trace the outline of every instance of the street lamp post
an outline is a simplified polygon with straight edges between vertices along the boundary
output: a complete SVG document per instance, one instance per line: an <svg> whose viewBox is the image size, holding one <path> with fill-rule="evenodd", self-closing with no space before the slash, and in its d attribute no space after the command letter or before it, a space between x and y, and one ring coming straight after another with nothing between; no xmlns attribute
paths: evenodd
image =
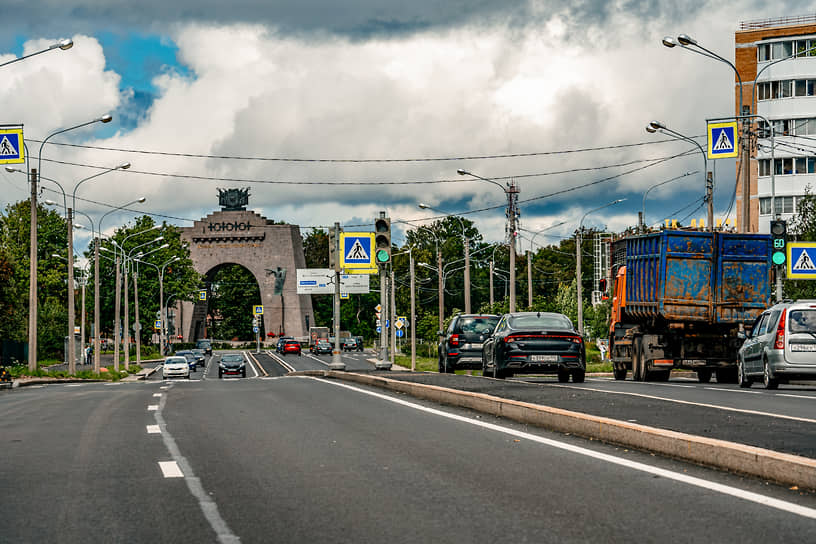
<svg viewBox="0 0 816 544"><path fill-rule="evenodd" d="M466 228L464 222L461 217L454 215L448 214L450 217L454 217L460 222L462 229L462 237L463 241L465 262L464 277L464 284L465 288L464 293L464 299L465 313L471 313L471 292L470 269L470 253L469 249L470 241L466 234ZM447 212L430 206L421 202L418 207L422 209L429 209L447 214Z"/></svg>
<svg viewBox="0 0 816 544"><path fill-rule="evenodd" d="M501 188L504 192L508 200L507 214L509 221L509 240L508 244L510 251L510 290L509 311L514 313L516 308L515 263L516 253L515 249L516 229L517 203L517 196L520 191L517 185L511 181L506 187L492 180L459 168L456 172L460 175L466 175L484 181L491 183Z"/></svg>
<svg viewBox="0 0 816 544"><path fill-rule="evenodd" d="M22 56L0 64L0 67L8 65L46 52L58 49L63 50L67 50L73 47L74 43L71 39L64 39L60 41L53 44L46 48L27 55Z"/></svg>
<svg viewBox="0 0 816 544"><path fill-rule="evenodd" d="M38 167L30 171L31 192L30 209L31 207L30 236L29 314L29 349L28 366L30 371L35 371L37 367L37 290L37 249L38 245L37 232L37 189L38 175L41 170L42 150L47 141L54 136L98 122L108 123L112 118L109 114L91 121L59 130L48 135L41 143L38 154ZM66 48L71 47L66 43Z"/></svg>
<svg viewBox="0 0 816 544"><path fill-rule="evenodd" d="M577 310L578 332L582 337L584 332L583 325L583 311L582 288L582 275L581 266L582 256L581 252L582 238L582 227L584 219L590 214L594 212L619 203L626 199L616 199L616 200L590 210L583 215L580 221L576 234L576 276L577 298Z"/></svg>
<svg viewBox="0 0 816 544"><path fill-rule="evenodd" d="M707 212L708 230L713 232L713 179L711 174L707 168L707 153L699 143L694 139L669 128L659 121L651 121L646 127L646 131L650 133L660 132L691 143L698 147L702 155L704 164L705 188L705 198L707 202Z"/></svg>
<svg viewBox="0 0 816 544"><path fill-rule="evenodd" d="M699 44L697 40L685 34L679 34L676 39L669 37L664 37L662 41L663 45L669 48L678 46L689 51L718 61L731 67L737 77L739 88L739 100L738 117L743 116L743 87L741 75L735 65L727 59ZM742 195L741 223L740 228L745 232L750 232L749 212L750 208L750 170L747 133L749 125L743 121L742 125L741 154L740 158L742 171ZM751 106L747 108L750 114Z"/></svg>
<svg viewBox="0 0 816 544"><path fill-rule="evenodd" d="M129 370L130 354L129 355L130 341L129 305L128 286L128 272L133 263L132 253L140 248L164 239L162 235L152 240L136 246L126 253L124 249L124 240L122 246L122 252L124 257L123 262L124 290L124 321L125 371ZM166 245L161 247L168 247Z"/></svg>
<svg viewBox="0 0 816 544"><path fill-rule="evenodd" d="M161 265L156 265L152 263L138 259L138 262L149 265L157 270L159 282L159 318L160 322L159 335L159 351L160 355L163 354L164 340L164 331L166 316L166 311L163 302L163 280L166 267L180 259L180 257L175 256Z"/></svg>
<svg viewBox="0 0 816 544"><path fill-rule="evenodd" d="M527 260L528 297L528 307L532 309L533 303L533 294L531 274L532 274L532 258L533 242L538 235L548 230L563 225L567 221L563 221L544 228L534 233L530 241L530 249L528 253Z"/></svg>

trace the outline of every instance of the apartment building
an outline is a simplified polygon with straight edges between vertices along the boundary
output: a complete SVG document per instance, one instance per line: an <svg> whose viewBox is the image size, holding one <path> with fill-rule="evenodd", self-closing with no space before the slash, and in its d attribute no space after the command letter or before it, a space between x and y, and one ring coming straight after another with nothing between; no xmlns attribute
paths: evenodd
<svg viewBox="0 0 816 544"><path fill-rule="evenodd" d="M771 150L771 129L761 118L756 125L751 145L750 177L749 232L769 233L769 222L776 215L784 219L790 219L809 186L811 193L816 193L816 14L803 16L787 17L742 22L735 34L735 65L742 79L743 113L751 112L767 120L773 128L774 146ZM742 172L738 171L736 210L742 209Z"/></svg>

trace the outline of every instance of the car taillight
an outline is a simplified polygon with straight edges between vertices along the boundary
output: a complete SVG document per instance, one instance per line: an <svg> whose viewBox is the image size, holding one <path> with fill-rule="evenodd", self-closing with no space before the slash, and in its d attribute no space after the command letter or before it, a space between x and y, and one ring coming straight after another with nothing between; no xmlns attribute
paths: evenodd
<svg viewBox="0 0 816 544"><path fill-rule="evenodd" d="M459 335L457 334L452 334L449 341L450 345L454 346L458 346L459 344Z"/></svg>
<svg viewBox="0 0 816 544"><path fill-rule="evenodd" d="M786 313L786 309L783 309L782 311L777 329L775 342L774 349L780 350L784 350L785 323Z"/></svg>

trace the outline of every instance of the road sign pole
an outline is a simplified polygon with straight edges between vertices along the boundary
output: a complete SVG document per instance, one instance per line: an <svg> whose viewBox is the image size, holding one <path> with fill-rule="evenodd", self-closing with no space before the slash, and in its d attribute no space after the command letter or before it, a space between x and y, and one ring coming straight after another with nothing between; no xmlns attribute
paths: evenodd
<svg viewBox="0 0 816 544"><path fill-rule="evenodd" d="M334 300L333 306L335 343L332 353L332 361L329 367L332 370L345 370L346 366L342 361L341 354L340 332L341 328L340 323L340 318L341 314L340 307L340 284L341 280L340 273L340 263L336 261L334 275ZM340 224L335 222L335 243L339 243L340 235Z"/></svg>
<svg viewBox="0 0 816 544"><path fill-rule="evenodd" d="M396 344L396 329L397 331L396 323L397 313L395 307L395 293L394 270L393 265L390 268L389 285L390 289L390 300L389 309L391 338L390 360L389 361L392 366L395 362Z"/></svg>
<svg viewBox="0 0 816 544"><path fill-rule="evenodd" d="M387 305L387 296L386 275L384 266L380 266L380 304L382 309L381 314L385 316L386 320L388 318ZM380 336L380 348L379 359L381 364L384 365L387 359L387 333L385 325L385 321L381 319Z"/></svg>

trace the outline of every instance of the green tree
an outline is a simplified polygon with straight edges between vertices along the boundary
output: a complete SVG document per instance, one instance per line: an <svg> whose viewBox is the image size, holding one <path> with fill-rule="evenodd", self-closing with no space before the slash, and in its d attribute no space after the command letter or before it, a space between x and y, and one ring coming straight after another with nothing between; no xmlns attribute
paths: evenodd
<svg viewBox="0 0 816 544"><path fill-rule="evenodd" d="M250 271L240 265L234 264L227 264L219 267L212 272L209 279L209 312L212 317L211 337L229 340L236 338L247 341L253 340L255 336L252 326L253 316L251 310L252 305L261 305L260 290L257 281ZM261 320L261 335L265 334Z"/></svg>
<svg viewBox="0 0 816 544"><path fill-rule="evenodd" d="M37 280L38 306L38 358L62 358L64 350L64 338L67 333L67 266L67 229L65 221L57 212L38 206ZM0 290L4 291L0 298L0 317L13 314L3 326L3 337L25 342L27 336L30 248L30 204L27 200L8 205L0 217Z"/></svg>

